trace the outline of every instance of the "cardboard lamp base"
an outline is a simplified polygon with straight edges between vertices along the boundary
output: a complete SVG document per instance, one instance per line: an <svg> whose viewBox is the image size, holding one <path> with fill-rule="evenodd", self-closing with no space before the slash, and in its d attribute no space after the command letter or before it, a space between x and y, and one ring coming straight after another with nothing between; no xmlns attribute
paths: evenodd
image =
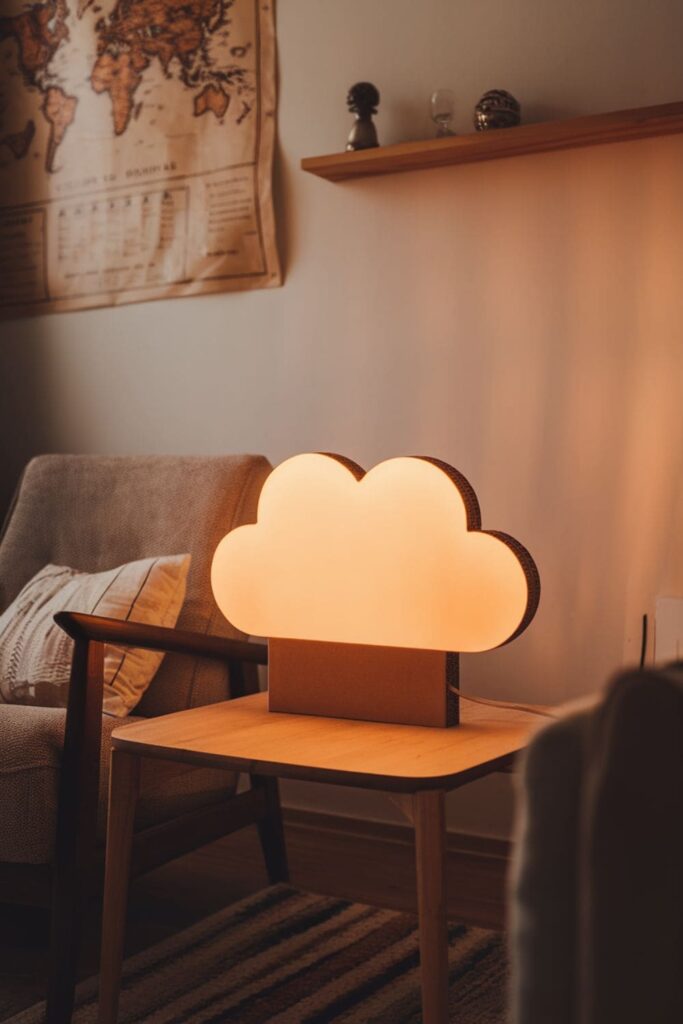
<svg viewBox="0 0 683 1024"><path fill-rule="evenodd" d="M423 726L444 727L457 725L459 721L459 700L447 684L458 685L458 654L427 650L271 638L269 642L269 711Z"/></svg>

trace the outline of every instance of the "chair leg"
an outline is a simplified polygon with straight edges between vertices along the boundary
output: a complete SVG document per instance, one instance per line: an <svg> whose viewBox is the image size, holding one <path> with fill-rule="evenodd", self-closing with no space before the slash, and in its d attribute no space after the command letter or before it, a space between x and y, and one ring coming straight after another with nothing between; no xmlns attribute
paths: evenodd
<svg viewBox="0 0 683 1024"><path fill-rule="evenodd" d="M93 878L99 779L103 661L104 644L77 640L74 650L69 699L65 729L62 768L60 775L52 884L51 929L46 1024L69 1024L73 1011L83 911Z"/></svg>
<svg viewBox="0 0 683 1024"><path fill-rule="evenodd" d="M267 814L257 822L258 831L268 877L271 884L289 881L289 873L285 840L281 814L278 781L274 777L251 774L250 778L252 787L262 789L265 795L267 807Z"/></svg>
<svg viewBox="0 0 683 1024"><path fill-rule="evenodd" d="M73 1010L83 909L82 886L78 877L76 863L67 878L63 872L58 884L54 884L51 913L51 926L48 988L46 1010L46 1024L70 1024Z"/></svg>

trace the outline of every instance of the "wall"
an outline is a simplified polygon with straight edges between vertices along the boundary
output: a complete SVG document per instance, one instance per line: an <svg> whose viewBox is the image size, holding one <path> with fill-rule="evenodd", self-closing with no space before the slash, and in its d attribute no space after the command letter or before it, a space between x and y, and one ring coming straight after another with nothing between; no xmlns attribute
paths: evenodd
<svg viewBox="0 0 683 1024"><path fill-rule="evenodd" d="M350 125L343 98L349 83L369 77L383 92L378 127L384 143L430 135L427 100L433 88L451 86L458 96L457 129L468 131L473 103L487 87L506 87L521 99L527 120L540 120L683 98L683 8L677 0L580 2L458 3L441 0L280 0L278 21L281 80L277 190L286 281L283 289L140 305L4 324L0 349L0 445L5 499L23 462L33 451L182 452L262 451L275 462L302 449L338 450L366 465L398 453L430 453L458 465L478 489L485 526L504 528L525 542L538 560L544 587L539 615L528 633L509 648L463 660L463 686L494 696L558 702L591 690L639 650L641 616L658 593L683 591L683 559L680 546L683 367L681 280L683 248L683 136L334 185L300 173L300 156L341 149ZM497 780L471 788L453 801L453 821L480 832L504 830L509 812L507 781ZM315 800L311 791L292 790L291 800Z"/></svg>

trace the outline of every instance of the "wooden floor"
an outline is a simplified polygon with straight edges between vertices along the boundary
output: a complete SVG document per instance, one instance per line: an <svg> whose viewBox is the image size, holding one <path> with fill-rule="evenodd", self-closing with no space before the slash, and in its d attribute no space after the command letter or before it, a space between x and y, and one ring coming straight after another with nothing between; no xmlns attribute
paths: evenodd
<svg viewBox="0 0 683 1024"><path fill-rule="evenodd" d="M405 910L415 910L415 876L411 830L407 827L376 824L299 811L288 811L285 824L292 885L305 889ZM126 949L127 955L154 943L267 884L255 828L251 827L185 856L135 881L131 889ZM505 842L452 835L448 840L449 917L493 928L504 928L504 889L509 848ZM43 997L47 962L48 915L45 911L0 905L0 1021ZM98 909L93 907L86 923L81 972L84 977L97 972L99 936Z"/></svg>

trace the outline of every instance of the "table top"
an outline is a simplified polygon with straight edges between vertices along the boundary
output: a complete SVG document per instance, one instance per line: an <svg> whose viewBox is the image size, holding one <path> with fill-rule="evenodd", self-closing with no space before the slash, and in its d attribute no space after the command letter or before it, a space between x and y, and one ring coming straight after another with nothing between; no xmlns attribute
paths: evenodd
<svg viewBox="0 0 683 1024"><path fill-rule="evenodd" d="M114 748L142 755L269 775L401 792L440 788L450 789L506 766L544 720L530 714L461 702L461 725L449 728L431 728L268 712L267 693L258 694L127 724L114 730L112 740Z"/></svg>

